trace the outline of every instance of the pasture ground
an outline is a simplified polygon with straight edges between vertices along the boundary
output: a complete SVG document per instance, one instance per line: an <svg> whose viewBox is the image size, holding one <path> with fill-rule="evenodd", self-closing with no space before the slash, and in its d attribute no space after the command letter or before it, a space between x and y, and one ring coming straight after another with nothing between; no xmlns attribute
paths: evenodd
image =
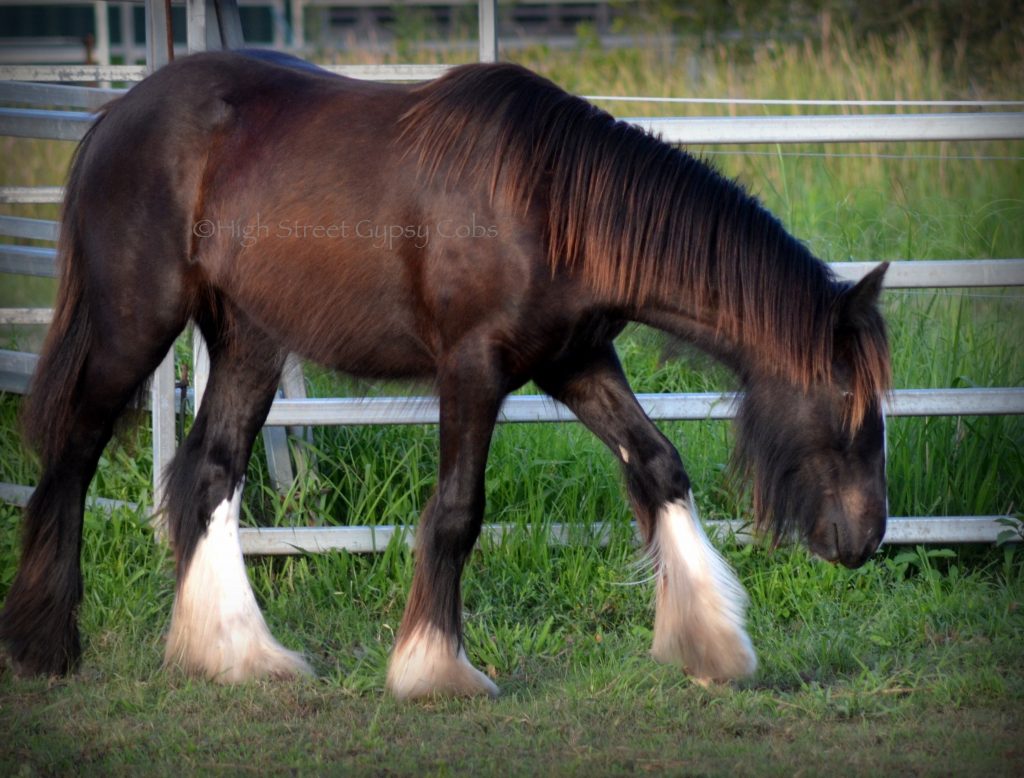
<svg viewBox="0 0 1024 778"><path fill-rule="evenodd" d="M607 548L545 549L527 537L482 549L473 560L466 582L469 654L495 675L504 695L496 701L447 701L401 705L381 694L387 654L411 572L408 553L397 548L371 559L337 555L255 563L251 572L272 628L286 644L307 650L320 676L314 680L222 687L159 669L173 587L170 560L134 515L90 515L86 557L87 598L82 611L87 650L80 673L66 680L19 680L0 670L0 772L6 775L219 772L414 774L829 774L1018 774L1023 761L1021 652L1024 579L1018 555L1006 549L891 549L857 572L808 561L801 552L744 548L729 553L751 595L751 635L762 661L757 677L734 685L704 689L646 657L652 617L647 588L627 585L634 548L627 533L619 533ZM4 538L14 533L15 511L3 512Z"/></svg>
<svg viewBox="0 0 1024 778"><path fill-rule="evenodd" d="M909 774L1018 775L1024 764L1024 570L1019 546L888 548L857 572L813 562L802 552L720 543L751 595L750 632L761 662L755 678L705 690L646 657L651 635L651 590L642 581L615 463L587 433L573 424L500 427L488 472L488 520L521 526L500 546L485 543L468 566L465 591L468 655L503 687L500 700L399 705L382 694L385 666L411 577L411 555L399 545L371 558L345 554L250 560L250 576L273 631L285 644L308 652L318 679L223 688L159 669L173 591L172 562L138 515L88 513L84 537L83 667L71 679L17 679L0 659L0 775L292 772L362 774ZM1024 167L1021 143L889 144L709 150L711 161L742 180L824 259L1024 257ZM687 51L648 48L609 52L583 37L573 53L529 50L518 57L578 93L767 97L952 98L1019 96L1020 63L979 73L967 57L948 64L924 36L905 35L896 47L838 36L821 48L777 43L744 51L704 49L691 69ZM435 429L427 428L320 428L315 437L316 474L282 497L270 489L260 446L250 468L245 519L252 524L412 523L430 494L436 465ZM1024 502L1024 422L1019 418L891 419L889 430L889 492L893 515L1016 514ZM892 333L896 387L1020 386L1024 382L1021 292L1017 290L886 292L883 302ZM729 426L711 422L662 425L684 455L704 517L749 516L749 502L728 475ZM688 361L665 361L661 343L640 329L620 339L620 352L638 391L706 391L732 387L724 373ZM104 455L92 493L146 504L152 498L148 432L144 426ZM71 154L69 145L0 138L0 184L58 184ZM0 396L0 480L32 484L37 474L16 438L17 396ZM542 534L546 522L595 523L615 526L608 546L548 547ZM19 511L0 506L0 599L16 570ZM0 289L0 305L44 304L53 292L47 281L7 278ZM395 392L310 370L315 395ZM619 115L728 111L708 106L609 106ZM4 212L54 219L54 208L26 206ZM5 346L23 335L4 331Z"/></svg>

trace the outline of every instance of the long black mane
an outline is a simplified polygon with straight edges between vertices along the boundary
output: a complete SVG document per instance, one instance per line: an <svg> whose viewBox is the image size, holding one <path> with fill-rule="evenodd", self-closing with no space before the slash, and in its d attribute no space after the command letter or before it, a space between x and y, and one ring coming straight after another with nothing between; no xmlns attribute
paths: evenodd
<svg viewBox="0 0 1024 778"><path fill-rule="evenodd" d="M885 326L877 312L852 321L842 320L852 285L841 281L753 197L704 161L606 113L528 70L513 65L465 66L419 89L419 102L403 117L404 133L425 177L438 177L448 187L478 179L489 182L491 199L506 198L523 211L535 204L547 215L548 260L554 272L563 269L582 276L596 292L639 308L649 301L674 300L714 333L699 345L727 358L748 391L737 421L736 467L751 480L757 521L778 536L805 529L817 506L799 505L800 485L788 482L785 475L805 453L796 435L767 434L763 416L780 412L761 390L779 380L806 390L840 381L849 389L845 420L852 435L887 390L890 378ZM837 353L850 365L849 376L832 374Z"/></svg>
<svg viewBox="0 0 1024 778"><path fill-rule="evenodd" d="M743 350L744 361L765 374L778 375L803 387L830 381L837 310L847 285L842 283L749 194L701 160L597 108L526 69L513 65L466 66L420 88L418 102L403 118L404 132L425 176L440 176L447 185L479 178L489 181L492 198L507 198L524 210L541 203L548 214L548 259L554 269L567 268L587 279L596 291L638 306L654 297L675 296L713 328L715 336ZM864 363L854 387L856 419L886 383L884 352L877 343L864 350Z"/></svg>

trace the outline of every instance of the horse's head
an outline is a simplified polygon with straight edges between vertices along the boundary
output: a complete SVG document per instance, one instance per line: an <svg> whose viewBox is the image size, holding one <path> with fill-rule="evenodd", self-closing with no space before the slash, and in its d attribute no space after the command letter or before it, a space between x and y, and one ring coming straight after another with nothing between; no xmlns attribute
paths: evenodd
<svg viewBox="0 0 1024 778"><path fill-rule="evenodd" d="M885 533L887 514L885 459L885 425L881 399L889 380L888 350L883 320L877 309L877 299L885 269L884 264L842 294L836 310L830 376L804 389L777 377L751 377L738 418L739 445L737 450L743 471L752 477L756 516L759 527L771 530L777 541L792 534L802 538L813 553L851 568L861 566L878 547Z"/></svg>

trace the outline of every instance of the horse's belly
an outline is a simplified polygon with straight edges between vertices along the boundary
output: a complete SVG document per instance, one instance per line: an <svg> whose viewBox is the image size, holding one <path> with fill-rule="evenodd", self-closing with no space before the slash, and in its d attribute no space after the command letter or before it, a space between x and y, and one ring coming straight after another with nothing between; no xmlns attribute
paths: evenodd
<svg viewBox="0 0 1024 778"><path fill-rule="evenodd" d="M291 264L281 262L272 272L261 262L243 277L237 274L230 295L264 330L290 351L331 368L358 376L388 378L417 378L433 376L435 370L435 355L417 324L415 300L399 264L384 260L371 272L359 272L357 263L339 261L309 264L296 257Z"/></svg>
<svg viewBox="0 0 1024 778"><path fill-rule="evenodd" d="M430 378L437 372L435 358L414 334L401 328L381 328L374 325L358 330L346 328L338 332L332 342L318 348L315 344L311 348L299 349L306 357L337 370L361 377L376 378Z"/></svg>
<svg viewBox="0 0 1024 778"><path fill-rule="evenodd" d="M342 309L319 309L315 306L306 306L307 326L294 327L293 321L281 321L275 329L281 334L280 339L288 349L325 366L357 376L377 378L415 378L432 376L435 371L435 359L397 306L378 298L376 306L349 305Z"/></svg>

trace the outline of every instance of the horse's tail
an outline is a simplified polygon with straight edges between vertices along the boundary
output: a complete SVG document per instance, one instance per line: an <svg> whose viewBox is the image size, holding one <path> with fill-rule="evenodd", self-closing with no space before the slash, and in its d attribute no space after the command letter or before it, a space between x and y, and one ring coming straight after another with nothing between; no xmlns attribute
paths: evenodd
<svg viewBox="0 0 1024 778"><path fill-rule="evenodd" d="M68 438L79 384L92 340L93 327L86 295L86 272L77 213L82 192L82 180L88 148L102 119L102 114L88 130L76 151L66 184L57 252L57 266L59 285L53 316L21 413L21 426L24 439L39 455L44 463L50 463L59 455Z"/></svg>

